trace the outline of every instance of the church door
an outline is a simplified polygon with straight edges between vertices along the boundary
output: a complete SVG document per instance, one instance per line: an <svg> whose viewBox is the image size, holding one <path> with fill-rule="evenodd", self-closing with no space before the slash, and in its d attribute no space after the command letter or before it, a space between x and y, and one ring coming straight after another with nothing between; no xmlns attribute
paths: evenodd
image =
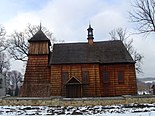
<svg viewBox="0 0 155 116"><path fill-rule="evenodd" d="M71 98L77 98L81 97L81 84L79 80L76 78L74 77L70 79L66 85L66 97Z"/></svg>

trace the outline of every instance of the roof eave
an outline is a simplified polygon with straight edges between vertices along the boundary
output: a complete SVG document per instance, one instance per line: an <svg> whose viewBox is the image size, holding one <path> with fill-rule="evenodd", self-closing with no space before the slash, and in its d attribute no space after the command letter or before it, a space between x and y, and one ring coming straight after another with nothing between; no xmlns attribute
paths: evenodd
<svg viewBox="0 0 155 116"><path fill-rule="evenodd" d="M51 47L51 43L50 40L33 40L29 39L28 41L29 43L32 42L48 42Z"/></svg>
<svg viewBox="0 0 155 116"><path fill-rule="evenodd" d="M50 65L63 65L76 64L135 64L137 62L88 62L86 63L82 62L80 63L50 63Z"/></svg>

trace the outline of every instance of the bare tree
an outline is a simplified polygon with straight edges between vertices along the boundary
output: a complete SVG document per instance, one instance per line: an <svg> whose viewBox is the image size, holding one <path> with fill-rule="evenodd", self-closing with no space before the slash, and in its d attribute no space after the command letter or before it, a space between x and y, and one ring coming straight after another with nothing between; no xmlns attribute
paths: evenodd
<svg viewBox="0 0 155 116"><path fill-rule="evenodd" d="M11 71L7 71L5 72L6 78L6 88L7 86L6 90L7 88L7 93L11 95L12 96L17 96L20 88L20 84L21 84L23 79L23 75L19 72L15 70Z"/></svg>
<svg viewBox="0 0 155 116"><path fill-rule="evenodd" d="M3 28L0 24L0 53L6 49L7 47L5 44L5 38L6 32L4 28L4 26Z"/></svg>
<svg viewBox="0 0 155 116"><path fill-rule="evenodd" d="M13 32L15 33L10 36L13 37L9 40L8 41L9 45L10 44L8 47L8 52L10 53L11 57L15 59L16 60L20 60L25 61L27 60L28 50L28 43L27 39L29 39L25 36L28 36L24 34L20 32L21 33L15 32Z"/></svg>
<svg viewBox="0 0 155 116"><path fill-rule="evenodd" d="M9 60L10 60L4 52L0 52L0 73L3 73L3 71L8 70L9 70L10 66L10 64Z"/></svg>
<svg viewBox="0 0 155 116"><path fill-rule="evenodd" d="M14 34L11 35L11 39L7 42L10 43L9 49L8 50L10 54L12 57L13 58L16 60L27 61L28 50L29 42L28 44L28 39L29 39L41 28L42 30L45 34L50 40L52 44L57 41L56 40L55 38L54 38L52 33L44 27L42 27L39 25L34 25L28 24L28 25L24 32L19 32L15 31Z"/></svg>
<svg viewBox="0 0 155 116"><path fill-rule="evenodd" d="M131 35L129 34L128 33L126 29L120 28L116 28L118 29L114 29L109 33L110 35L112 40L121 40L128 51L131 55L133 59L136 63L136 66L135 66L137 73L141 73L142 71L141 64L142 66L142 60L144 56L136 51L133 46L132 43L133 45L133 39L130 38Z"/></svg>
<svg viewBox="0 0 155 116"><path fill-rule="evenodd" d="M3 71L7 70L10 68L10 64L9 60L11 59L8 58L6 50L8 45L7 44L6 40L5 42L6 36L6 32L4 27L0 25L0 73L3 73Z"/></svg>
<svg viewBox="0 0 155 116"><path fill-rule="evenodd" d="M155 0L134 0L134 2L132 4L133 8L134 7L132 11L129 12L129 14L131 21L135 23L138 26L136 27L137 29L140 33L144 33L147 34L145 33L155 32Z"/></svg>

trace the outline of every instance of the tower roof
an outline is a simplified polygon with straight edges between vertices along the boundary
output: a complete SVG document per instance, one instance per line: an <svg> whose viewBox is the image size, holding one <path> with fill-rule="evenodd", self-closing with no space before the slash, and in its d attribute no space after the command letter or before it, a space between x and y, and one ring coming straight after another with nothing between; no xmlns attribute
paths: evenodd
<svg viewBox="0 0 155 116"><path fill-rule="evenodd" d="M39 30L32 38L27 41L30 42L36 42L45 41L49 41L50 44L50 41L42 31L40 28Z"/></svg>

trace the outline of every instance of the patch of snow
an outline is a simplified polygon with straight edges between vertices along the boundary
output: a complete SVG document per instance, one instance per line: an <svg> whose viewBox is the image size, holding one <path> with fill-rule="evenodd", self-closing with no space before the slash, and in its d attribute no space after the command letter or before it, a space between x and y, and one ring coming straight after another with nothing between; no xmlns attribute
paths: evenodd
<svg viewBox="0 0 155 116"><path fill-rule="evenodd" d="M146 90L147 91L138 91L138 95L144 95L153 94L151 92Z"/></svg>
<svg viewBox="0 0 155 116"><path fill-rule="evenodd" d="M87 115L104 116L141 116L155 116L155 104L127 104L125 105L120 105L102 106L87 106L79 107L67 106L69 107L61 106L0 106L0 115L6 116L27 115Z"/></svg>
<svg viewBox="0 0 155 116"><path fill-rule="evenodd" d="M153 81L145 81L143 82L147 84L148 83L155 83L155 80L151 80Z"/></svg>

